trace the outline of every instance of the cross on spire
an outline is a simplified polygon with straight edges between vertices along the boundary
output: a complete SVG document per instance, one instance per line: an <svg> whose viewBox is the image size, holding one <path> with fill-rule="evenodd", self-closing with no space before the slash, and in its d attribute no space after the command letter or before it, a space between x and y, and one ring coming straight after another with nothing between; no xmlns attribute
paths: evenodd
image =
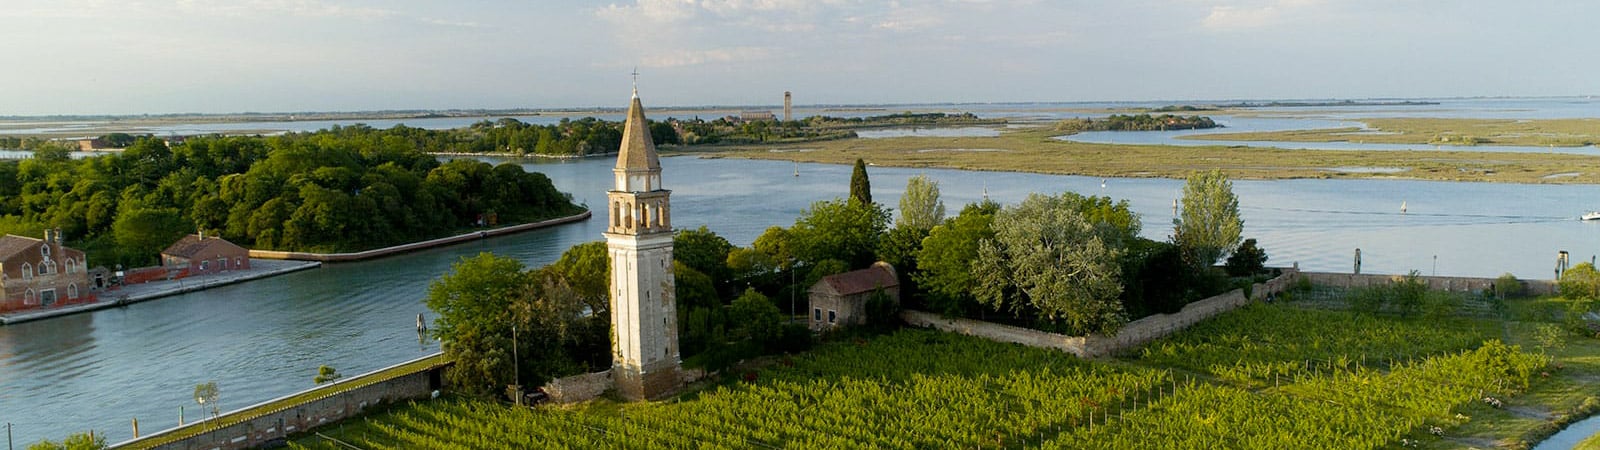
<svg viewBox="0 0 1600 450"><path fill-rule="evenodd" d="M637 79L639 74L637 70L637 66L635 66L631 74L633 79L633 97L636 98L638 97L637 86Z"/></svg>

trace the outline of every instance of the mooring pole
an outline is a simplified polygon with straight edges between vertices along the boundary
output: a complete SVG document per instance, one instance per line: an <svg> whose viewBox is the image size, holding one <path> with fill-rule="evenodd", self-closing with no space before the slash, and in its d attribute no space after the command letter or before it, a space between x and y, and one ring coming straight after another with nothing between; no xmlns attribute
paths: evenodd
<svg viewBox="0 0 1600 450"><path fill-rule="evenodd" d="M12 440L12 424L8 422L6 425L7 432L8 450L14 450L14 446Z"/></svg>

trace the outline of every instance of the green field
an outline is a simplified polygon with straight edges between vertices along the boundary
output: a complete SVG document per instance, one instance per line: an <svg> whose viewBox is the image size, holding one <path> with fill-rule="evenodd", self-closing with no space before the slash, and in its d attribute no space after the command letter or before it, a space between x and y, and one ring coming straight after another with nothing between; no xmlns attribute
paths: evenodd
<svg viewBox="0 0 1600 450"><path fill-rule="evenodd" d="M1151 177L1182 178L1194 171L1220 169L1233 179L1350 178L1402 178L1450 181L1583 184L1600 184L1600 159L1587 155L1539 153L1475 152L1469 147L1451 147L1444 150L1385 151L1294 150L1221 145L1209 146L1127 145L1072 142L1053 138L1064 133L1042 128L1006 130L998 137L908 137L873 139L849 139L787 144L673 147L667 154L776 160L850 165L858 158L879 166L910 167L936 167L986 171L1005 171L1111 177ZM1363 168L1400 168L1398 173L1371 173Z"/></svg>
<svg viewBox="0 0 1600 450"><path fill-rule="evenodd" d="M1569 369L1545 368L1546 357L1527 349L1528 323L1485 318L1405 319L1279 303L1244 307L1117 359L1085 361L1057 352L920 329L906 329L888 335L831 342L805 354L777 359L747 373L730 374L718 383L665 401L633 405L604 400L573 406L530 409L454 398L400 405L370 416L317 430L327 436L362 448L1346 448L1397 447L1406 439L1441 449L1519 440L1541 424L1507 425L1495 417L1541 407L1558 408L1592 394L1573 367L1600 353L1587 343L1568 346L1556 361ZM298 448L342 448L323 437L303 436L291 444ZM1485 405L1484 396L1505 402L1504 410ZM1525 346L1520 351L1498 342L1506 337ZM1442 438L1429 433L1433 426L1445 432Z"/></svg>
<svg viewBox="0 0 1600 450"><path fill-rule="evenodd" d="M1248 141L1345 142L1455 146L1490 145L1556 147L1590 146L1600 141L1600 119L1550 119L1528 120L1500 119L1411 118L1369 118L1352 120L1366 124L1369 129L1342 128L1264 132L1212 133L1184 136L1182 139Z"/></svg>

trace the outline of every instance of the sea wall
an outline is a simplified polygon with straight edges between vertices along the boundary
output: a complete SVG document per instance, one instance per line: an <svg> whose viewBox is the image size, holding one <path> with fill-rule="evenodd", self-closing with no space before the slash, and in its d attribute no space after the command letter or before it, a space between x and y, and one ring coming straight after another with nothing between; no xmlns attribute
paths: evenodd
<svg viewBox="0 0 1600 450"><path fill-rule="evenodd" d="M563 404L582 402L596 398L614 387L614 381L611 377L611 370L577 375L554 379L540 388L549 396L551 402ZM703 369L678 368L677 374L679 388L702 379L707 376L707 372Z"/></svg>
<svg viewBox="0 0 1600 450"><path fill-rule="evenodd" d="M389 379L269 410L261 408L289 398L300 396L320 390L336 391L338 383L287 396L269 401L212 419L204 420L189 425L189 427L201 427L204 431L168 442L165 435L189 431L183 426L117 444L112 448L175 450L229 450L253 448L320 425L357 415L367 408L386 403L405 400L428 398L439 387L441 366L422 368L418 371L399 375ZM368 376L379 375L393 368L420 361L419 359L374 372ZM339 383L359 383L364 376L341 380ZM208 429L214 423L223 425Z"/></svg>
<svg viewBox="0 0 1600 450"><path fill-rule="evenodd" d="M1312 284L1336 288L1357 288L1387 284L1403 279L1405 275L1332 273L1318 272L1303 272L1303 274ZM1427 282L1429 289L1452 292L1481 292L1492 291L1497 278L1483 278L1440 276L1418 276L1419 280ZM1557 284L1550 280L1519 280L1523 287L1524 294L1532 296L1553 295L1558 293Z"/></svg>
<svg viewBox="0 0 1600 450"><path fill-rule="evenodd" d="M585 220L591 217L592 212L587 210L576 215L532 223L511 226L395 246L352 253L317 253L262 250L249 250L250 258L273 259L280 259L327 262L349 262L376 258L425 249L520 232L540 228Z"/></svg>
<svg viewBox="0 0 1600 450"><path fill-rule="evenodd" d="M1013 326L960 318L945 318L937 314L908 310L902 312L902 318L911 325L936 328L944 331L976 336L998 341L1016 343L1036 347L1057 349L1085 358L1102 357L1139 346L1248 303L1271 298L1291 287L1299 277L1299 272L1291 269L1266 282L1253 285L1248 296L1239 289L1188 304L1180 312L1148 316L1128 323L1112 337L1095 334L1084 336L1070 336Z"/></svg>

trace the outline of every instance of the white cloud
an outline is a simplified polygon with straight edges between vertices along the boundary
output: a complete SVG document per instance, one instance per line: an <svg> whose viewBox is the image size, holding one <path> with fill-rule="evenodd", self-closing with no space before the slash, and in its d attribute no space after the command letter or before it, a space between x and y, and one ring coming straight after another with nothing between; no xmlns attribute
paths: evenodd
<svg viewBox="0 0 1600 450"><path fill-rule="evenodd" d="M1283 24L1290 16L1320 5L1321 0L1275 0L1265 2L1257 1L1235 2L1212 5L1208 15L1200 21L1203 27L1214 30L1240 30L1260 28Z"/></svg>
<svg viewBox="0 0 1600 450"><path fill-rule="evenodd" d="M666 68L721 63L734 63L754 61L770 58L774 53L772 49L763 47L732 47L700 50L683 50L652 55L645 57L639 61L639 67L656 68Z"/></svg>

